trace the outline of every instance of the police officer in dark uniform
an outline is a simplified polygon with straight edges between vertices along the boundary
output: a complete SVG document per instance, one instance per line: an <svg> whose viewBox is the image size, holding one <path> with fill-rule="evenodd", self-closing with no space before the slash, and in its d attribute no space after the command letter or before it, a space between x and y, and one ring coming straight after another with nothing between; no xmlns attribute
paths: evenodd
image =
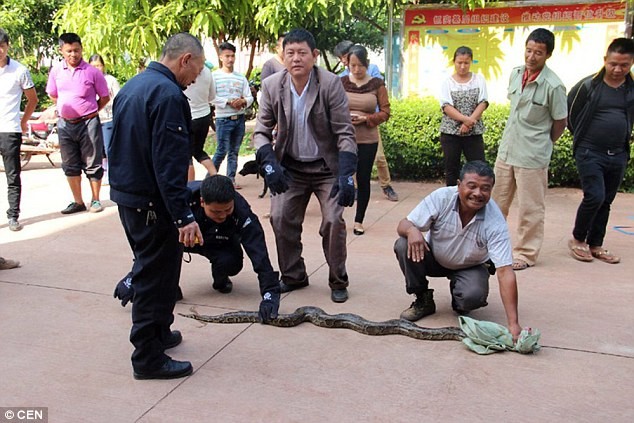
<svg viewBox="0 0 634 423"><path fill-rule="evenodd" d="M204 242L193 247L187 247L185 251L202 255L210 260L213 283L212 288L222 293L230 293L233 285L229 277L239 273L243 266L243 247L246 252L258 277L262 299L259 312L262 323L277 317L280 298L279 273L274 271L269 258L263 229L257 217L252 211L247 201L236 191L230 178L220 175L206 177L203 181L190 182L189 186L192 191L192 200L190 205L201 230Z"/></svg>
<svg viewBox="0 0 634 423"><path fill-rule="evenodd" d="M176 346L183 340L180 332L171 330L182 261L183 245L192 246L202 235L189 206L190 193L187 187L187 174L189 162L189 138L191 119L188 101L182 90L194 81L204 66L204 51L199 41L189 34L181 33L170 37L166 43L159 61L150 63L146 70L127 82L114 100L113 137L107 153L110 167L110 198L117 203L121 222L135 259L130 275L134 290L130 339L135 348L131 358L135 379L169 379L183 377L193 373L191 362L174 360L165 354L165 350Z"/></svg>

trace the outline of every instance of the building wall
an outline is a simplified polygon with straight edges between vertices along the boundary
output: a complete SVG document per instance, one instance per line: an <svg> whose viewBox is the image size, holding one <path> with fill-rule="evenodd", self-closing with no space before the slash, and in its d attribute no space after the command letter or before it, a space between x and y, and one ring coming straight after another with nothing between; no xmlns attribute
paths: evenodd
<svg viewBox="0 0 634 423"><path fill-rule="evenodd" d="M564 10L570 10L570 15L564 15L580 21L530 21L531 17L543 19L547 11L552 16L555 5L550 8L532 6L517 10L517 22L497 22L493 25L457 25L459 17L469 16L456 9L442 15L442 8L439 13L421 14L418 8L405 17L404 29L403 70L401 74L401 95L406 96L437 96L440 83L454 72L452 59L455 49L462 45L470 46L474 52L472 71L485 75L490 100L494 102L506 102L506 90L511 69L524 63L524 47L526 39L531 31L539 27L545 27L555 34L555 50L546 64L557 73L568 89L580 79L599 70L602 66L606 48L612 39L623 36L625 28L624 21L625 6L620 2L594 2L589 6L581 4L576 7L567 2ZM432 19L440 20L437 16L451 16L456 19L449 25L434 25ZM490 9L477 9L471 14L477 14L478 10L492 13ZM522 21L527 15L528 21ZM594 18L600 14L601 19Z"/></svg>

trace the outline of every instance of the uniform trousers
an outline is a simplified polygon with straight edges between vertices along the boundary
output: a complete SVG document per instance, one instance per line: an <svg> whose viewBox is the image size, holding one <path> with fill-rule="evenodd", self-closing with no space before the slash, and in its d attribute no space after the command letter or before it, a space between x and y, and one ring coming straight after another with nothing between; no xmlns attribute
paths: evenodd
<svg viewBox="0 0 634 423"><path fill-rule="evenodd" d="M243 269L243 251L238 236L232 236L229 240L220 244L205 243L202 247L195 247L191 249L191 252L199 254L205 257L210 261L211 267L212 278L214 282L223 283L228 277L237 275Z"/></svg>
<svg viewBox="0 0 634 423"><path fill-rule="evenodd" d="M322 218L319 233L322 238L322 247L329 269L329 285L331 289L342 289L348 287L348 277L345 264L347 258L346 235L346 226L343 217L344 208L337 203L337 197L330 198L330 193L336 178L322 160L306 163L285 159L283 163L292 179L286 192L271 197L271 223L275 234L279 266L283 282L290 286L309 281L302 255L302 227L309 201L313 193L317 198L320 206Z"/></svg>
<svg viewBox="0 0 634 423"><path fill-rule="evenodd" d="M149 372L161 367L167 360L164 345L171 332L170 327L174 319L173 312L175 304L181 268L183 247L178 240L178 231L165 207L157 207L155 211L138 209L119 205L119 215L135 259L131 272L135 294L132 306L132 327L129 339L135 348L132 357L132 364L135 372Z"/></svg>

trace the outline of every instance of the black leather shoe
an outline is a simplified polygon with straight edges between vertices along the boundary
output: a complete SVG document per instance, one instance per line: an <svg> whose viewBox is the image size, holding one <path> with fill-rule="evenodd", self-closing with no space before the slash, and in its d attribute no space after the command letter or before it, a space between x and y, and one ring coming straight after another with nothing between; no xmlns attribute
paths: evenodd
<svg viewBox="0 0 634 423"><path fill-rule="evenodd" d="M160 367L156 370L148 372L133 372L134 378L138 380L159 379L172 379L184 377L189 375L193 372L193 368L190 362L186 361L177 361L170 358Z"/></svg>
<svg viewBox="0 0 634 423"><path fill-rule="evenodd" d="M304 288L308 286L309 284L308 280L305 280L307 281L298 284L288 285L282 281L280 281L280 291L281 293L285 293Z"/></svg>
<svg viewBox="0 0 634 423"><path fill-rule="evenodd" d="M348 300L349 296L348 297L348 292L346 288L342 288L344 289L333 289L331 292L331 297L332 301L338 303L342 303Z"/></svg>
<svg viewBox="0 0 634 423"><path fill-rule="evenodd" d="M164 342L164 348L167 349L173 348L177 346L181 343L183 338L181 332L177 330L173 330L175 331L171 331L170 336Z"/></svg>
<svg viewBox="0 0 634 423"><path fill-rule="evenodd" d="M233 285L230 279L228 278L220 282L216 282L215 280L212 286L213 289L218 291L223 294L227 294L232 292L232 289Z"/></svg>

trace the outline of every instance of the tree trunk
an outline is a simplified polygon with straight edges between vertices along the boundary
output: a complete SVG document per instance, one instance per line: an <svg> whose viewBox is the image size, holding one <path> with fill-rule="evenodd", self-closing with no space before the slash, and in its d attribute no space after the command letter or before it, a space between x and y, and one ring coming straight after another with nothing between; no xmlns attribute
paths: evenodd
<svg viewBox="0 0 634 423"><path fill-rule="evenodd" d="M327 54L323 54L322 56L326 65L326 68L331 72L333 72L333 70L328 59Z"/></svg>
<svg viewBox="0 0 634 423"><path fill-rule="evenodd" d="M253 63L257 44L257 40L252 40L250 43L251 50L250 53L248 68L245 77L246 75L247 81L250 77L250 75L253 69Z"/></svg>

